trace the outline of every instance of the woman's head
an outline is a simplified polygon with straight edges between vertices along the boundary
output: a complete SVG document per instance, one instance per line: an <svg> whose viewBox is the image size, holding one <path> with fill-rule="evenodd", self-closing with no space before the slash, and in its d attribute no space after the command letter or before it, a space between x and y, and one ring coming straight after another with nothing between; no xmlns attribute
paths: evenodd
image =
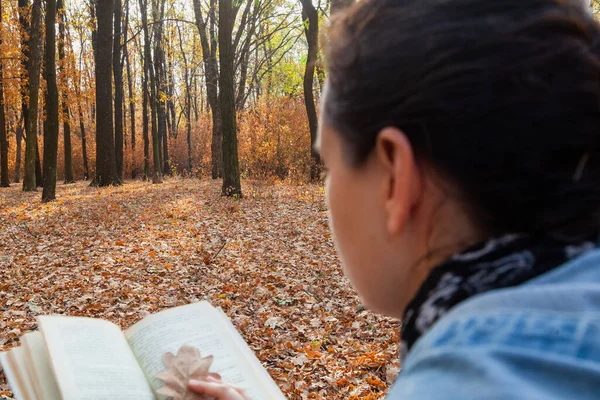
<svg viewBox="0 0 600 400"><path fill-rule="evenodd" d="M322 107L321 150L330 173L328 192L335 236L347 273L368 305L392 315L408 301L427 272L415 266L431 251L454 250L478 240L505 233L549 234L568 239L595 234L600 226L600 28L577 0L364 0L334 20L327 49L328 81Z"/></svg>

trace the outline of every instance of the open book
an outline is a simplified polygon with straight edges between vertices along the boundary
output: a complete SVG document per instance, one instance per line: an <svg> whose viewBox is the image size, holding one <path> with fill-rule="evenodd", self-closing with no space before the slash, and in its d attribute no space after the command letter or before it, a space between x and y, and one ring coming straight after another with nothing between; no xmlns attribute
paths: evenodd
<svg viewBox="0 0 600 400"><path fill-rule="evenodd" d="M38 316L39 331L26 334L21 338L22 346L0 354L0 361L17 400L32 400L123 399L140 400L165 398L155 393L163 384L154 375L165 369L161 357L166 352L176 353L181 346L185 344L198 348L203 356L214 355L214 361L210 370L221 375L223 380L244 388L251 399L285 399L280 390L224 313L204 301L167 310L149 316L122 333L117 325L98 319L61 316Z"/></svg>

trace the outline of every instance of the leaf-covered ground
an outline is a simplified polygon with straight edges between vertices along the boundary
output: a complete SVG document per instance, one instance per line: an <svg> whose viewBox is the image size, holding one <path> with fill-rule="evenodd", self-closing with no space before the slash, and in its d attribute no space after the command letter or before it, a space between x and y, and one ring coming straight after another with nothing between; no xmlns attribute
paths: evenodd
<svg viewBox="0 0 600 400"><path fill-rule="evenodd" d="M343 273L330 236L323 190L317 186L292 186L244 182L245 199L221 199L219 182L171 179L159 186L143 182L129 182L120 188L91 189L85 182L58 186L58 202L40 205L40 193L22 193L19 184L0 191L0 352L16 346L20 335L36 328L35 315L57 313L108 319L126 328L150 313L204 299L223 308L287 396L292 399L381 398L397 372L398 323L365 311ZM4 376L0 370L0 394L9 395Z"/></svg>

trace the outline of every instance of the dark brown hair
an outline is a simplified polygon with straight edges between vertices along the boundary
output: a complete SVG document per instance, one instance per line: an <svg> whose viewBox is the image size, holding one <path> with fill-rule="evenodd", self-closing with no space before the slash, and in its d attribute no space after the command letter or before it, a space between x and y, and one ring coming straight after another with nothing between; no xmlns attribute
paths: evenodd
<svg viewBox="0 0 600 400"><path fill-rule="evenodd" d="M327 94L324 101L324 121L340 133L352 165L359 167L371 154L378 134L386 125L401 128L410 140L418 160L430 164L439 175L451 181L472 208L476 222L490 234L513 233L546 233L569 237L596 234L600 226L600 27L577 0L364 0L333 20L327 47L328 73Z"/></svg>

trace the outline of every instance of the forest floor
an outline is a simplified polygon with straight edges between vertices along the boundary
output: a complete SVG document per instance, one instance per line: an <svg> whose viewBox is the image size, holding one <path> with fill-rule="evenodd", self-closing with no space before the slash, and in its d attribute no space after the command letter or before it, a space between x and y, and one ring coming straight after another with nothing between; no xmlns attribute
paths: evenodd
<svg viewBox="0 0 600 400"><path fill-rule="evenodd" d="M40 204L41 193L23 193L17 183L8 189L0 189L0 352L20 344L17 337L36 328L36 315L54 313L108 319L125 329L150 313L205 299L225 311L288 398L295 399L382 398L398 369L398 322L375 315L364 309L343 273L330 236L323 191L321 187L244 182L245 197L240 200L220 198L220 183L215 181L171 178L159 186L135 180L114 188L90 188L86 182L57 186L57 202ZM0 395L10 396L9 388L0 369Z"/></svg>

